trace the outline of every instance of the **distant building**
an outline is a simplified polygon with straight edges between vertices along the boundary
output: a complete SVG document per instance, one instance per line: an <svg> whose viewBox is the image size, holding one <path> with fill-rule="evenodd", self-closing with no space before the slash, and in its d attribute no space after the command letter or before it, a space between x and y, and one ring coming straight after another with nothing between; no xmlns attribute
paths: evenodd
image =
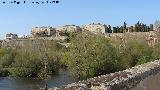
<svg viewBox="0 0 160 90"><path fill-rule="evenodd" d="M73 25L64 25L66 26L59 27L58 26L57 31L64 32L72 32L81 31L82 30L79 26Z"/></svg>
<svg viewBox="0 0 160 90"><path fill-rule="evenodd" d="M65 36L63 35L67 32L81 32L82 30L79 26L73 25L67 25L59 27L55 30L57 30L57 37L58 35L61 36Z"/></svg>
<svg viewBox="0 0 160 90"><path fill-rule="evenodd" d="M157 43L158 43L158 38L156 34L151 31L152 32L148 32L150 33L148 39L147 37L148 45L153 46Z"/></svg>
<svg viewBox="0 0 160 90"><path fill-rule="evenodd" d="M18 39L18 35L17 34L9 33L10 34L6 34L6 39L10 40L14 39Z"/></svg>
<svg viewBox="0 0 160 90"><path fill-rule="evenodd" d="M19 37L17 38L22 39L28 39L32 37L33 36L27 35L19 35Z"/></svg>
<svg viewBox="0 0 160 90"><path fill-rule="evenodd" d="M99 23L97 24L93 24L95 23L87 25L82 26L82 31L89 31L95 33L99 33L104 34L108 31L105 30L107 30L107 26Z"/></svg>
<svg viewBox="0 0 160 90"><path fill-rule="evenodd" d="M33 29L32 27L31 34L35 37L36 36L40 37L53 36L56 34L56 29L52 27L34 27Z"/></svg>
<svg viewBox="0 0 160 90"><path fill-rule="evenodd" d="M134 32L134 27L132 26L128 27L127 28L127 32Z"/></svg>

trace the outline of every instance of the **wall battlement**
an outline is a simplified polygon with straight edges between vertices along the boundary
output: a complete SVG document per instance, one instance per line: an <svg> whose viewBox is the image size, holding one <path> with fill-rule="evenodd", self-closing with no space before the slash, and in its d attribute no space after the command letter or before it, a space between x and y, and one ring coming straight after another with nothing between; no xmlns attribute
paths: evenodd
<svg viewBox="0 0 160 90"><path fill-rule="evenodd" d="M152 62L151 62L136 66L132 68L124 70L125 71L120 71L118 72L105 75L98 76L98 77L91 78L87 80L80 81L76 83L69 84L65 86L63 86L59 88L53 88L49 90L130 90L134 88L143 80L151 76L158 75L156 74L160 73L160 60L156 60Z"/></svg>

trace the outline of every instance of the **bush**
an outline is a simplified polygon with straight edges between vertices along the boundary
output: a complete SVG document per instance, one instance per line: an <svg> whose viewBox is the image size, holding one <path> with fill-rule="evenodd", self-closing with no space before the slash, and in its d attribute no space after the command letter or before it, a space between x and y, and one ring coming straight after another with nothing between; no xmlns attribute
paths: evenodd
<svg viewBox="0 0 160 90"><path fill-rule="evenodd" d="M9 74L8 68L12 66L10 65L14 62L15 52L11 49L1 48L0 51L0 76L8 76Z"/></svg>
<svg viewBox="0 0 160 90"><path fill-rule="evenodd" d="M153 47L153 51L152 56L155 60L158 59L156 60L160 59L160 43L158 43Z"/></svg>
<svg viewBox="0 0 160 90"><path fill-rule="evenodd" d="M14 64L13 62L10 68L9 67L9 71L11 75L11 76L16 77L34 77L47 78L45 77L44 77L55 73L60 67L59 66L60 56L59 55L59 51L61 51L61 45L60 45L54 41L34 40L36 41L29 41L21 47L17 49L16 55L14 59Z"/></svg>
<svg viewBox="0 0 160 90"><path fill-rule="evenodd" d="M3 68L7 68L11 66L10 65L14 62L14 57L10 52L9 54L5 54L2 58L1 56L0 62L0 66Z"/></svg>
<svg viewBox="0 0 160 90"><path fill-rule="evenodd" d="M0 77L4 77L9 75L9 71L6 69L4 69L0 68Z"/></svg>
<svg viewBox="0 0 160 90"><path fill-rule="evenodd" d="M109 40L104 37L104 36L92 34L93 33L84 32L84 33L76 35L74 38L71 38L71 44L69 48L69 50L65 55L65 61L66 61L73 76L80 78L87 77L91 77L95 76L112 72L117 71L122 68L118 68L120 67L120 62L117 56L117 53L115 48L110 44Z"/></svg>
<svg viewBox="0 0 160 90"><path fill-rule="evenodd" d="M40 68L42 65L41 66L41 62L40 58L39 58L37 53L32 50L24 50L26 49L22 50L24 49L17 51L17 54L15 58L14 57L15 62L13 63L11 68L9 70L12 76L19 77L26 77L37 76L38 71L39 73Z"/></svg>
<svg viewBox="0 0 160 90"><path fill-rule="evenodd" d="M146 42L144 42L141 40L133 39L129 39L128 41L127 39L126 46L127 47L121 48L121 49L120 57L122 60L126 68L132 67L136 65L145 63L152 60L152 58L153 48L149 46Z"/></svg>

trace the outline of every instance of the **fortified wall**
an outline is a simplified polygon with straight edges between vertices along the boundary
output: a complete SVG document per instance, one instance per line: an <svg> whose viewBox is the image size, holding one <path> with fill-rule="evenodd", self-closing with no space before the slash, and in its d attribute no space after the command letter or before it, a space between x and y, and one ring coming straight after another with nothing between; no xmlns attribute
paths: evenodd
<svg viewBox="0 0 160 90"><path fill-rule="evenodd" d="M160 82L160 81L158 81L158 78L160 78L160 60L155 60L155 61L143 64L144 65L135 66L135 67L118 72L105 75L100 75L102 76L92 78L87 80L76 82L78 83L74 83L64 86L63 86L59 88L53 88L49 90L159 90L159 84L157 82ZM155 84L149 86L148 84ZM154 87L151 87L152 86Z"/></svg>

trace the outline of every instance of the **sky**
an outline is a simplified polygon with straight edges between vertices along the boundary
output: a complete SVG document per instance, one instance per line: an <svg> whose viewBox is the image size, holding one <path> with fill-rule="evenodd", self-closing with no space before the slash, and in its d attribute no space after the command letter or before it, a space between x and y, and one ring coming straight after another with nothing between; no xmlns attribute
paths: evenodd
<svg viewBox="0 0 160 90"><path fill-rule="evenodd" d="M92 23L98 23L114 25L114 26L118 25L122 25L124 21L126 21L128 25L132 25L136 23L139 21L148 24L156 22L154 21L160 19L160 10L159 12L160 4L160 0L58 0L61 1L57 4L37 4L27 3L33 1L31 0L26 0L26 4L21 3L17 5L18 4L4 3L6 4L1 3L4 1L8 2L11 1L15 1L13 0L0 0L0 39L4 38L6 33L16 33L19 35L23 35L23 34L27 35L30 34L31 30L32 27L41 26L50 26L57 27L63 25L69 24L82 25ZM43 2L42 1L46 2L47 0L32 0L35 1ZM16 0L19 1L25 1L23 0ZM52 1L53 0L48 0L48 1Z"/></svg>

